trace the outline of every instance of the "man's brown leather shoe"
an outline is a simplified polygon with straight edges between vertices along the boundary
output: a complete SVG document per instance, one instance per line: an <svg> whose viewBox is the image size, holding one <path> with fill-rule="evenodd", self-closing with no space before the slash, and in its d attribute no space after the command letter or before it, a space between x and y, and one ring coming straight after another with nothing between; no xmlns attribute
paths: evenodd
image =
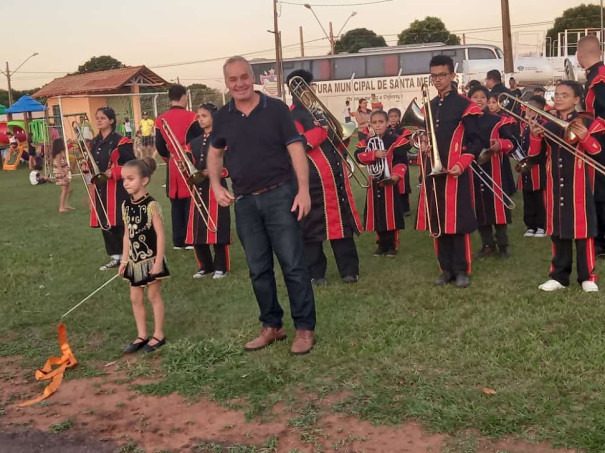
<svg viewBox="0 0 605 453"><path fill-rule="evenodd" d="M285 340L287 336L285 332L282 327L278 328L268 327L263 327L261 331L259 336L253 340L245 344L245 351L254 351L262 349L276 341L280 341Z"/></svg>
<svg viewBox="0 0 605 453"><path fill-rule="evenodd" d="M294 355L301 355L309 353L315 344L314 331L310 330L303 330L297 329L295 338L292 345L291 352Z"/></svg>

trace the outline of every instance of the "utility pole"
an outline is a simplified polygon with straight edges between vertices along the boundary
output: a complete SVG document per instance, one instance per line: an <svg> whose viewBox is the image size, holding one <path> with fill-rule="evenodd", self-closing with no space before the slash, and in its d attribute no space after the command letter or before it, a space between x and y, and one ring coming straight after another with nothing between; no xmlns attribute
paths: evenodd
<svg viewBox="0 0 605 453"><path fill-rule="evenodd" d="M6 65L6 74L8 85L8 90L9 108L13 103L12 93L11 82L11 75L9 69L9 64L7 60Z"/></svg>
<svg viewBox="0 0 605 453"><path fill-rule="evenodd" d="M465 45L466 45L466 35L464 32L462 35L462 44Z"/></svg>
<svg viewBox="0 0 605 453"><path fill-rule="evenodd" d="M503 45L504 57L504 70L506 82L511 74L514 72L514 65L512 49L511 25L510 21L509 4L509 0L501 0L502 20Z"/></svg>
<svg viewBox="0 0 605 453"><path fill-rule="evenodd" d="M277 96L282 98L283 85L281 67L282 69L281 56L281 52L280 50L281 44L278 27L278 21L277 0L273 0L274 18L274 29L273 31L275 39L276 64L277 80Z"/></svg>
<svg viewBox="0 0 605 453"><path fill-rule="evenodd" d="M301 57L304 57L304 48L303 31L303 27L299 25L300 44L300 47Z"/></svg>
<svg viewBox="0 0 605 453"><path fill-rule="evenodd" d="M334 38L332 22L329 22L329 38L331 49L330 54L334 54L335 45Z"/></svg>

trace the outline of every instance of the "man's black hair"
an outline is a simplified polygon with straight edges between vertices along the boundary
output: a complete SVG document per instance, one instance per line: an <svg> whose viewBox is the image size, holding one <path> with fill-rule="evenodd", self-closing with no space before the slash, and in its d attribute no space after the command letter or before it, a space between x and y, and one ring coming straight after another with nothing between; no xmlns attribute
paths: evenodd
<svg viewBox="0 0 605 453"><path fill-rule="evenodd" d="M561 80L561 81L559 85L569 86L568 87L572 88L575 97L580 97L581 99L583 92L583 88L581 84L579 82L570 80Z"/></svg>
<svg viewBox="0 0 605 453"><path fill-rule="evenodd" d="M488 79L492 80L497 83L502 83L502 80L500 71L495 69L487 72L486 79Z"/></svg>
<svg viewBox="0 0 605 453"><path fill-rule="evenodd" d="M170 100L173 101L179 101L182 97L182 96L187 94L187 91L185 87L179 84L175 84L170 87L168 91L168 95Z"/></svg>
<svg viewBox="0 0 605 453"><path fill-rule="evenodd" d="M289 84L290 80L294 77L296 76L300 77L310 86L313 81L313 75L308 71L303 69L299 69L294 71L293 71L287 76L286 80L286 84Z"/></svg>
<svg viewBox="0 0 605 453"><path fill-rule="evenodd" d="M451 57L447 55L445 55L439 54L441 55L436 55L431 58L429 65L430 67L439 66L448 66L449 72L452 73L454 72L454 63Z"/></svg>
<svg viewBox="0 0 605 453"><path fill-rule="evenodd" d="M471 98L475 93L480 91L484 93L487 99L488 97L489 99L489 90L485 87L481 85L476 85L470 89L468 93L468 97Z"/></svg>
<svg viewBox="0 0 605 453"><path fill-rule="evenodd" d="M542 109L543 110L544 109L546 105L546 101L544 97L537 95L532 95L529 99L528 101L531 102L538 104L538 107Z"/></svg>

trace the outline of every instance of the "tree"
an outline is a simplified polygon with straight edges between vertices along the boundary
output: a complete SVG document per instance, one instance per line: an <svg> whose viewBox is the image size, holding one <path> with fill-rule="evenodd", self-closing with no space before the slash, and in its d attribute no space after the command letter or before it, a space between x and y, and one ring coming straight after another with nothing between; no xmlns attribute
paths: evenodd
<svg viewBox="0 0 605 453"><path fill-rule="evenodd" d="M595 4L586 5L581 3L581 5L565 10L561 16L555 19L554 26L547 31L547 43L554 43L558 38L558 33L568 29L600 28L600 6ZM573 55L576 51L577 34L571 32L568 36L568 52ZM547 48L547 56L553 56L554 52L550 53L556 46L550 44Z"/></svg>
<svg viewBox="0 0 605 453"><path fill-rule="evenodd" d="M199 83L195 83L186 87L190 90L191 96L191 101L193 109L195 110L202 104L207 103L211 103L219 107L223 105L222 97L222 93L218 90L207 86L207 85Z"/></svg>
<svg viewBox="0 0 605 453"><path fill-rule="evenodd" d="M369 47L382 47L387 46L385 39L374 32L365 28L358 28L349 31L341 38L336 41L334 49L335 54L341 53L341 52L356 53L362 48Z"/></svg>
<svg viewBox="0 0 605 453"><path fill-rule="evenodd" d="M460 38L456 35L449 32L442 20L436 17L427 16L424 20L416 20L410 24L409 28L402 31L398 36L398 45L411 44L417 44L435 42L442 42L449 45L460 44Z"/></svg>
<svg viewBox="0 0 605 453"><path fill-rule="evenodd" d="M12 89L12 93L14 102L15 102L22 96L26 94L30 95L34 93L41 88L33 88L35 89L19 90ZM6 107L9 107L8 95L8 91L0 88L0 104ZM45 103L45 99L43 98L41 99L37 99L40 103Z"/></svg>
<svg viewBox="0 0 605 453"><path fill-rule="evenodd" d="M80 74L122 68L126 66L123 63L116 59L112 57L107 55L97 57L93 57L82 65L78 66L78 71L74 74Z"/></svg>

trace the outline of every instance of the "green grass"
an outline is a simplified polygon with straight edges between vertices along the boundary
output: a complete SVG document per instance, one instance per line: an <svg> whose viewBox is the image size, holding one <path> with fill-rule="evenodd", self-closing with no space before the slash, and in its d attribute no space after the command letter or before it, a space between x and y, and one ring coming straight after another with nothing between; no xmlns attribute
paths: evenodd
<svg viewBox="0 0 605 453"><path fill-rule="evenodd" d="M416 418L429 429L455 434L474 428L479 435L498 437L510 434L531 440L547 440L556 445L601 452L605 446L605 306L600 295L583 294L577 285L555 294L540 293L536 287L547 278L550 253L549 239L522 239L522 201L519 193L510 231L512 258L506 262L491 258L473 264L473 285L467 290L431 286L438 270L431 237L411 229L412 219L406 217L407 229L401 233L400 255L394 260L372 257L374 235L366 232L358 240L362 278L357 285L341 285L333 259L329 257L328 286L316 291L318 347L306 357L290 357L288 341L255 353L244 353L241 346L259 332L258 312L239 241L232 246L232 274L224 280L191 279L196 267L192 252L167 251L167 259L173 277L166 282L163 293L167 311L166 332L169 343L157 356L132 369L132 376L161 376L157 383L138 386L141 391L160 395L175 391L192 398L202 395L231 407L243 408L249 416L270 417L272 405L281 401L292 410L290 425L299 427L310 443L319 433L320 416L334 410L379 424L396 424ZM96 269L107 260L100 231L88 228L82 183L76 183L73 203L79 210L64 215L57 212L59 189L52 185L30 187L26 171L0 172L0 231L2 282L0 286L0 355L22 355L24 368L33 370L58 351L55 327L61 315L113 275ZM121 348L136 336L126 282L116 281L65 319L69 339L80 365L67 373L67 379L99 375L93 361L106 362L118 359ZM150 185L150 192L160 201L169 219L169 203L161 187L165 174L162 166ZM285 325L291 339L293 333L283 281L278 270L278 291L286 312ZM344 396L332 407L321 399L334 392ZM356 190L359 209L363 212L363 192ZM482 394L484 386L497 390L495 395ZM474 443L464 437L460 443L472 448Z"/></svg>

